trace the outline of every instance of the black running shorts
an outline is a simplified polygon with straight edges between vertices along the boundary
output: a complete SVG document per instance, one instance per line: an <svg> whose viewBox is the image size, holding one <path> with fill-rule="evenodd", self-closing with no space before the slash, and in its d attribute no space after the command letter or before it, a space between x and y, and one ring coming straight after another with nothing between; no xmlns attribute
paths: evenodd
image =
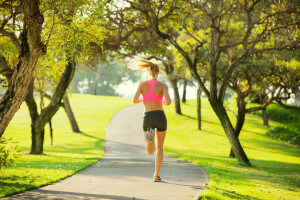
<svg viewBox="0 0 300 200"><path fill-rule="evenodd" d="M145 112L144 114L143 127L144 132L145 130L146 132L148 128L155 128L158 130L156 131L162 132L167 130L167 120L164 111L160 110L156 110L154 111Z"/></svg>

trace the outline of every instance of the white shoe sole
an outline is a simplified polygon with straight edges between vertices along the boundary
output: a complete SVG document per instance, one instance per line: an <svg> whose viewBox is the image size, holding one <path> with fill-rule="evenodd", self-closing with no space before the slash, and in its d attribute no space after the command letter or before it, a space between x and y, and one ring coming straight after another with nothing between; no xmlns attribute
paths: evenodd
<svg viewBox="0 0 300 200"><path fill-rule="evenodd" d="M147 130L146 136L144 137L146 137L146 141L149 142L153 141L154 137L154 129L150 128Z"/></svg>

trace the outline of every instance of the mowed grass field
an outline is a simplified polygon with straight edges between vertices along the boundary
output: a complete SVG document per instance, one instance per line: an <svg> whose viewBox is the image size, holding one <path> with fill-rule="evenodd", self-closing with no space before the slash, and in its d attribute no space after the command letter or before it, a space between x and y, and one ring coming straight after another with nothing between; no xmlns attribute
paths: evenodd
<svg viewBox="0 0 300 200"><path fill-rule="evenodd" d="M245 124L240 136L241 142L253 166L249 167L240 166L235 158L228 158L230 145L217 117L211 108L207 100L203 99L202 116L202 131L197 130L196 109L196 100L190 100L182 106L183 116L175 114L173 105L166 107L168 122L168 130L165 142L165 153L169 155L196 163L207 171L210 179L206 188L202 193L202 199L251 199L255 200L266 199L282 199L291 200L300 198L300 148L281 141L274 140L264 135L268 128L264 126L260 117L252 115L247 115ZM23 148L23 152L15 167L5 168L0 171L0 197L55 182L71 175L94 163L102 157L104 148L105 129L111 118L117 110L132 104L130 99L125 99L117 97L111 97L73 94L70 99L71 104L80 128L83 134L72 133L65 111L61 108L53 119L54 141L53 147L50 143L49 126L46 127L44 156L39 156L27 154L30 150L31 141L29 112L25 104L19 110L7 129L4 136L18 142L19 146ZM230 112L231 119L235 123L235 115ZM277 123L271 121L269 125L273 126Z"/></svg>
<svg viewBox="0 0 300 200"><path fill-rule="evenodd" d="M30 118L27 106L23 104L5 131L4 137L14 139L23 150L20 159L17 160L16 166L8 168L3 168L0 172L0 197L49 184L69 176L83 169L99 160L103 156L104 150L105 128L114 114L120 109L132 104L132 100L118 97L111 97L74 94L70 96L70 102L80 129L83 133L73 133L67 117L65 111L61 108L52 120L52 124L54 132L54 141L53 146L51 146L49 129L48 124L46 127L44 147L44 155L29 155L31 143L31 139Z"/></svg>
<svg viewBox="0 0 300 200"><path fill-rule="evenodd" d="M184 115L180 116L175 113L174 105L167 107L166 110L168 122L168 130L164 146L166 154L196 163L207 171L210 179L206 188L202 193L202 199L234 199L269 200L281 199L290 200L300 200L300 148L296 146L284 142L271 139L265 135L268 127L264 126L261 118L253 115L247 115L245 124L241 133L240 138L241 143L253 166L249 167L240 166L235 158L229 158L230 145L228 140L217 117L214 113L208 101L203 98L202 117L202 130L197 130L196 109L196 100L189 100L186 104L182 104L182 111ZM229 112L232 122L235 123L235 115L231 112ZM273 126L277 123L271 121L269 126Z"/></svg>

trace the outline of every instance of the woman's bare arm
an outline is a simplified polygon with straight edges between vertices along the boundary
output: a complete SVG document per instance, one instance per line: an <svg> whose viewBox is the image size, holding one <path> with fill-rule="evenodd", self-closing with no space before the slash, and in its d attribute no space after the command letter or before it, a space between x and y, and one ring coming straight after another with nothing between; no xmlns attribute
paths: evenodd
<svg viewBox="0 0 300 200"><path fill-rule="evenodd" d="M140 99L139 96L140 96L142 92L141 91L141 84L139 84L139 86L136 92L134 97L133 102L134 103L136 104L139 103L143 101L141 97Z"/></svg>
<svg viewBox="0 0 300 200"><path fill-rule="evenodd" d="M169 96L168 88L166 84L164 84L163 90L163 94L165 99L165 103L166 105L170 105L171 103L170 94Z"/></svg>

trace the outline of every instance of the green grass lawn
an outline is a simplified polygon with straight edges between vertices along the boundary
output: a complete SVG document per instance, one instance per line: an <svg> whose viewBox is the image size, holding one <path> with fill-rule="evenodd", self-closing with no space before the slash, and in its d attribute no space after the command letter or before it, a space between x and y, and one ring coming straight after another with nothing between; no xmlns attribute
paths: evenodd
<svg viewBox="0 0 300 200"><path fill-rule="evenodd" d="M23 150L21 157L17 162L16 166L9 168L5 168L0 171L0 197L1 197L55 182L71 175L94 163L102 157L104 150L104 143L105 129L111 118L115 112L122 108L132 104L131 99L126 99L118 97L112 97L74 94L70 96L70 102L80 128L83 134L73 133L66 115L63 109L60 109L54 117L52 121L54 132L54 143L52 147L50 144L49 126L46 127L44 151L45 155L41 156L28 154L31 145L30 118L27 106L23 104L5 131L4 137L11 138L16 141Z"/></svg>
<svg viewBox="0 0 300 200"><path fill-rule="evenodd" d="M249 167L240 166L236 159L228 157L230 149L229 142L216 115L214 113L207 100L203 100L202 115L202 131L197 130L196 109L196 100L190 100L186 104L182 104L183 117L175 114L173 105L166 109L168 121L168 131L165 143L165 153L169 155L193 162L204 168L209 174L209 182L206 189L202 193L202 199L251 199L256 200L263 199L267 200L280 199L293 200L300 199L300 148L296 146L284 142L271 139L265 135L268 128L264 126L261 118L253 115L247 115L245 124L240 136L241 143L253 166ZM230 113L231 120L235 123L235 117L233 113ZM270 122L271 127L275 125L275 122Z"/></svg>
<svg viewBox="0 0 300 200"><path fill-rule="evenodd" d="M208 186L202 193L202 199L282 199L291 200L300 198L300 192L296 192L300 187L300 147L280 141L273 140L264 134L269 129L263 125L260 117L252 115L247 116L245 125L240 137L243 146L253 166L249 167L240 166L235 159L228 157L230 146L219 121L207 101L203 99L202 115L203 119L201 131L197 130L196 109L196 103L193 99L182 105L182 110L185 115L181 116L175 114L173 105L166 108L168 123L168 131L165 143L165 152L169 155L194 162L201 166L208 172L210 180ZM53 120L54 136L54 146L50 145L49 127L46 127L45 144L45 156L28 155L31 143L30 136L30 118L26 105L22 105L7 129L4 136L13 138L23 148L23 152L15 167L5 168L0 171L0 197L26 190L39 187L59 180L76 173L100 159L103 154L105 127L115 112L124 107L131 104L131 100L115 97L84 95L73 94L70 100L80 128L83 134L72 133L66 114L61 108ZM235 121L234 114L230 113L231 120ZM279 123L270 122L271 127Z"/></svg>

